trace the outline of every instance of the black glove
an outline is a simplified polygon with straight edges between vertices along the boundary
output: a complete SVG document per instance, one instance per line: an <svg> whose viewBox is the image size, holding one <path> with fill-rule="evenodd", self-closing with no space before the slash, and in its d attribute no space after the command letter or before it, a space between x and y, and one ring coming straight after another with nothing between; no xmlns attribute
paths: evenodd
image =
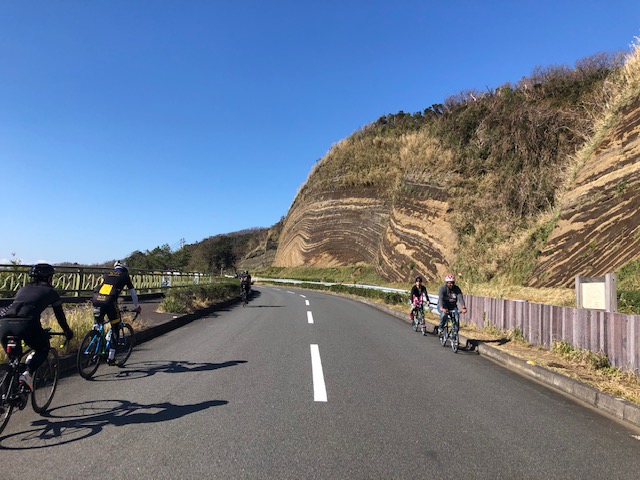
<svg viewBox="0 0 640 480"><path fill-rule="evenodd" d="M72 330L67 330L69 331L65 331L65 334L67 341L73 340L72 339L74 336L74 334Z"/></svg>

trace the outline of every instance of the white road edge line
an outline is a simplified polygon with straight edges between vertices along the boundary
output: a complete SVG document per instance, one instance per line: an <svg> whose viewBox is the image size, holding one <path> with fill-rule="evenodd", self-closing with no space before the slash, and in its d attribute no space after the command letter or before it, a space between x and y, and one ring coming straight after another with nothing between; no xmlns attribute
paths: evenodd
<svg viewBox="0 0 640 480"><path fill-rule="evenodd" d="M310 346L312 365L312 373L314 389L314 401L321 402L327 402L327 396L321 361L319 352L319 348L317 344L311 344Z"/></svg>
<svg viewBox="0 0 640 480"><path fill-rule="evenodd" d="M311 311L307 311L307 316L309 325L314 323L313 316Z"/></svg>

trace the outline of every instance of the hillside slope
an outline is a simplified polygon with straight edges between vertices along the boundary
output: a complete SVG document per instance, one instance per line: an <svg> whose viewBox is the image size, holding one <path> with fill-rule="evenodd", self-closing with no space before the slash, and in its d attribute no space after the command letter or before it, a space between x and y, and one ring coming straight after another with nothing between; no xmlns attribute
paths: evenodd
<svg viewBox="0 0 640 480"><path fill-rule="evenodd" d="M602 276L615 271L629 262L640 257L640 99L620 113L619 123L603 140L578 174L574 184L563 198L559 220L549 238L533 273L530 285L539 287L563 285L572 287L575 275Z"/></svg>
<svg viewBox="0 0 640 480"><path fill-rule="evenodd" d="M285 219L273 266L346 266L361 262L373 265L382 276L392 281L408 281L417 273L433 280L452 270L474 280L507 279L515 283L542 286L571 286L576 274L599 275L640 257L640 234L638 230L638 149L640 91L637 87L638 72L633 67L639 56L637 47L624 65L607 63L601 57L578 63L575 69L560 68L538 71L517 85L505 85L494 92L465 94L414 115L401 113L382 118L335 145L315 167L297 195ZM577 170L575 152L590 146L589 154ZM600 125L606 116L609 127ZM610 99L619 99L609 108Z"/></svg>

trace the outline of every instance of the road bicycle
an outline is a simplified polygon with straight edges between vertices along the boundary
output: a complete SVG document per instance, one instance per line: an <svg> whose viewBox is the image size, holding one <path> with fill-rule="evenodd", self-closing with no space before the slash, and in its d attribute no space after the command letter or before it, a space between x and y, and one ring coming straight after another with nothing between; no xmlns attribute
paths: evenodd
<svg viewBox="0 0 640 480"><path fill-rule="evenodd" d="M134 330L132 326L124 321L122 314L130 311L125 307L118 310L119 316L119 322L115 324L107 331L104 326L110 322L108 319L100 324L94 325L93 329L86 333L80 344L77 355L77 368L80 376L88 380L94 375L102 361L109 362L109 351L112 347L115 351L115 355L111 364L122 368L130 356L135 342ZM132 323L140 314L136 311L134 316L131 321ZM117 328L117 340L112 334Z"/></svg>
<svg viewBox="0 0 640 480"><path fill-rule="evenodd" d="M34 352L32 348L23 349L22 339L16 336L7 336L6 351L8 362L0 365L0 433L4 430L15 408L22 410L26 407L30 396L33 409L36 413L44 414L51 403L55 393L59 376L59 358L57 350L53 347L50 348L46 359L32 375L33 385L32 390L24 383L19 381L20 375L25 369ZM61 332L51 332L49 328L45 330L49 336L66 336ZM67 344L69 340L65 340L63 346ZM21 362L25 356L26 360Z"/></svg>
<svg viewBox="0 0 640 480"><path fill-rule="evenodd" d="M459 314L454 310L447 310L444 319L444 327L439 328L438 334L440 343L445 348L447 340L449 340L454 353L457 353L459 346ZM451 327L449 327L449 322L451 322Z"/></svg>
<svg viewBox="0 0 640 480"><path fill-rule="evenodd" d="M424 322L424 309L422 305L412 306L412 328L416 333ZM423 329L424 331L424 326Z"/></svg>
<svg viewBox="0 0 640 480"><path fill-rule="evenodd" d="M247 307L246 306L248 303L248 290L245 286L241 285L241 299L243 307Z"/></svg>
<svg viewBox="0 0 640 480"><path fill-rule="evenodd" d="M412 326L413 330L417 332L420 328L423 336L427 336L427 330L425 321L425 317L424 308L425 304L421 303L412 308L413 319L412 320ZM430 302L426 305L432 305Z"/></svg>

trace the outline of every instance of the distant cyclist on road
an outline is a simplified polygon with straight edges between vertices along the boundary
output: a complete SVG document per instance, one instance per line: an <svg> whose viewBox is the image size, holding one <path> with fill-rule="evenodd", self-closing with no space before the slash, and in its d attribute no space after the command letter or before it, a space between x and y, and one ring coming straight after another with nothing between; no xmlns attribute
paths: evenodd
<svg viewBox="0 0 640 480"><path fill-rule="evenodd" d="M94 307L94 329L101 324L106 313L112 328L112 342L118 342L119 328L114 328L120 321L120 317L117 306L117 301L118 297L124 288L127 288L135 307L137 313L141 312L136 291L134 287L125 261L115 261L113 270L103 275L94 291L92 298L92 303ZM108 364L113 365L115 354L115 349L111 348L108 355Z"/></svg>
<svg viewBox="0 0 640 480"><path fill-rule="evenodd" d="M240 280L241 278L240 284L242 289L246 291L247 298L248 298L251 290L251 276L247 270L245 270L241 273Z"/></svg>
<svg viewBox="0 0 640 480"><path fill-rule="evenodd" d="M420 275L415 278L415 283L412 287L410 295L411 297L411 307L410 318L413 322L415 311L421 307L423 307L429 303L428 294L426 288L423 284L423 279ZM424 326L424 324L420 326Z"/></svg>
<svg viewBox="0 0 640 480"><path fill-rule="evenodd" d="M29 273L30 283L19 289L13 302L0 315L0 339L3 347L6 351L6 337L10 335L19 337L35 352L31 359L27 362L26 369L18 379L32 389L33 385L32 375L46 359L50 348L50 338L48 334L42 327L40 317L43 311L50 305L53 309L57 321L69 341L73 338L73 333L68 324L62 305L62 300L52 285L55 268L49 264L40 263L31 267Z"/></svg>
<svg viewBox="0 0 640 480"><path fill-rule="evenodd" d="M459 313L466 313L467 309L466 308L462 291L455 283L455 277L450 274L445 277L445 284L440 287L438 294L438 309L440 316L439 329L444 328L445 319L447 312L450 311L459 318ZM458 310L458 305L460 305L460 310Z"/></svg>

